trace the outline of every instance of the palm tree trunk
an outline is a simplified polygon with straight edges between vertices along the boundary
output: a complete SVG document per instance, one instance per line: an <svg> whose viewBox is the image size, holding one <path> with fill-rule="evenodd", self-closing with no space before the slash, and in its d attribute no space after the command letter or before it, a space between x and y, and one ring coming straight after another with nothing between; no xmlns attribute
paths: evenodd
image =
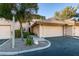
<svg viewBox="0 0 79 59"><path fill-rule="evenodd" d="M20 24L20 28L21 34L21 38L23 41L23 29L21 21Z"/></svg>

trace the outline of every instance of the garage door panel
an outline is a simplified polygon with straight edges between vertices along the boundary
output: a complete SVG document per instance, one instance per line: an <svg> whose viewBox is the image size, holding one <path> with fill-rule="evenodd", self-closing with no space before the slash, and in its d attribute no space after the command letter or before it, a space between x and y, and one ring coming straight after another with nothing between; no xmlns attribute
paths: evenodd
<svg viewBox="0 0 79 59"><path fill-rule="evenodd" d="M0 26L0 39L6 39L10 38L10 33L11 35L10 30L10 26Z"/></svg>
<svg viewBox="0 0 79 59"><path fill-rule="evenodd" d="M66 26L65 29L65 35L68 36L72 36L72 26Z"/></svg>
<svg viewBox="0 0 79 59"><path fill-rule="evenodd" d="M54 37L59 36L63 36L63 27L61 26L43 26L42 36L45 37Z"/></svg>
<svg viewBox="0 0 79 59"><path fill-rule="evenodd" d="M75 36L79 36L79 26L75 26Z"/></svg>

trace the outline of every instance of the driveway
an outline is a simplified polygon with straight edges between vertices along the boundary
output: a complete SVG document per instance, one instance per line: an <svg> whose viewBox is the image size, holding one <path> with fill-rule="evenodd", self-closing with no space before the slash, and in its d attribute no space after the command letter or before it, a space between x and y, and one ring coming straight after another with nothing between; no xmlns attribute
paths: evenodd
<svg viewBox="0 0 79 59"><path fill-rule="evenodd" d="M48 39L51 43L52 44L49 48L42 50L32 52L19 54L21 56L77 56L78 55L79 57L79 39L78 39L71 37L53 37L49 38L45 38Z"/></svg>
<svg viewBox="0 0 79 59"><path fill-rule="evenodd" d="M0 39L0 45L7 41L9 39Z"/></svg>

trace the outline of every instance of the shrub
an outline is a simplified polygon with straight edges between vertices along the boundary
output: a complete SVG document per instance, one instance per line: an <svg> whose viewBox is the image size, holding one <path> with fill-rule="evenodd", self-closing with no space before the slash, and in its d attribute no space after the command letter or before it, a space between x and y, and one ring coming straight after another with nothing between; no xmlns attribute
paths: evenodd
<svg viewBox="0 0 79 59"><path fill-rule="evenodd" d="M30 32L30 35L36 35L34 33Z"/></svg>
<svg viewBox="0 0 79 59"><path fill-rule="evenodd" d="M23 33L24 38L28 38L26 37L30 35L30 33L28 32L23 32Z"/></svg>
<svg viewBox="0 0 79 59"><path fill-rule="evenodd" d="M21 33L20 30L15 30L15 38L20 38L21 37Z"/></svg>
<svg viewBox="0 0 79 59"><path fill-rule="evenodd" d="M29 32L23 32L23 33L24 38L28 38L26 37L30 35L35 35L33 33Z"/></svg>
<svg viewBox="0 0 79 59"><path fill-rule="evenodd" d="M32 45L33 43L33 41L31 37L27 37L24 42L25 42L25 45Z"/></svg>
<svg viewBox="0 0 79 59"><path fill-rule="evenodd" d="M20 29L16 30L15 31L15 38L20 38L21 37L21 33ZM24 38L28 38L26 37L30 35L35 35L33 33L29 32L23 32L23 33Z"/></svg>

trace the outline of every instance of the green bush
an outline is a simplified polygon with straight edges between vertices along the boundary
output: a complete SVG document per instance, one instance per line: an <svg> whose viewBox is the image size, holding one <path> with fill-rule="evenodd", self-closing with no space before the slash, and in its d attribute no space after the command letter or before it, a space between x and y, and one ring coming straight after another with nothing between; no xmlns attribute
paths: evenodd
<svg viewBox="0 0 79 59"><path fill-rule="evenodd" d="M30 32L30 35L36 35L34 33Z"/></svg>
<svg viewBox="0 0 79 59"><path fill-rule="evenodd" d="M33 41L31 37L27 37L24 42L25 42L25 45L32 45L33 43Z"/></svg>
<svg viewBox="0 0 79 59"><path fill-rule="evenodd" d="M30 33L28 32L23 32L23 33L24 38L28 38L26 37L30 35Z"/></svg>
<svg viewBox="0 0 79 59"><path fill-rule="evenodd" d="M24 38L28 38L26 37L30 35L35 35L33 33L29 32L23 32L23 33Z"/></svg>
<svg viewBox="0 0 79 59"><path fill-rule="evenodd" d="M15 38L20 38L21 37L21 33L20 30L15 30Z"/></svg>
<svg viewBox="0 0 79 59"><path fill-rule="evenodd" d="M15 30L15 38L20 38L21 36L21 32L18 28L18 30ZM35 35L33 33L29 32L23 32L23 33L24 38L28 38L26 37L30 35Z"/></svg>

